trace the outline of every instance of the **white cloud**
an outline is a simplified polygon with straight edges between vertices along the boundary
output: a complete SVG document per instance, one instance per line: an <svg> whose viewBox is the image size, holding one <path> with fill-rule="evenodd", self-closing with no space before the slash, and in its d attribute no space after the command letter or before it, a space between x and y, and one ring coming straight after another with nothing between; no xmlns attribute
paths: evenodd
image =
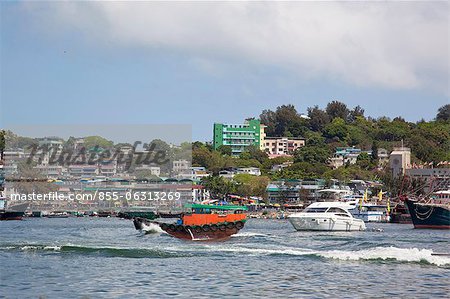
<svg viewBox="0 0 450 299"><path fill-rule="evenodd" d="M122 2L86 2L50 3L46 9L36 10L36 4L25 3L33 17L40 21L47 20L46 24L54 30L80 30L91 40L118 46L159 48L185 52L209 71L213 67L206 61L225 61L230 60L284 68L306 77L317 78L335 78L356 85L408 89L416 88L433 89L449 95L449 2L269 2L222 2L218 3L190 2Z"/></svg>

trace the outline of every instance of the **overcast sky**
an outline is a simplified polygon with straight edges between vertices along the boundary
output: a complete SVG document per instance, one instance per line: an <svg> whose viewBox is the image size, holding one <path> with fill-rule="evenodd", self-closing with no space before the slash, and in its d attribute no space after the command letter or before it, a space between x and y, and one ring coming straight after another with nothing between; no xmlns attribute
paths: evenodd
<svg viewBox="0 0 450 299"><path fill-rule="evenodd" d="M1 86L0 126L5 127L22 124L192 124L194 139L211 140L213 122L241 122L247 117L258 116L263 109L273 109L282 104L294 104L301 113L314 104L324 107L332 99L341 100L350 106L361 105L370 116L402 116L408 120L432 119L440 106L449 103L449 2L272 2L172 3L128 2L2 2L1 6Z"/></svg>

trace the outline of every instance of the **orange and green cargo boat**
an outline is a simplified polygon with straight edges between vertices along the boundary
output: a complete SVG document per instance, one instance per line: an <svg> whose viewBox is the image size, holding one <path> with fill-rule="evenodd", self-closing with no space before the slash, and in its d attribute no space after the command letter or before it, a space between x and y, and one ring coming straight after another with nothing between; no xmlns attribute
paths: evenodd
<svg viewBox="0 0 450 299"><path fill-rule="evenodd" d="M177 223L170 224L166 223L153 222L142 218L135 218L134 223L136 228L141 229L150 223L158 224L160 228L172 236L177 238L189 240L221 240L229 238L231 235L236 234L239 230L243 228L246 221L246 215L247 207L234 205L215 205L193 204L189 204L184 206L191 211L183 213Z"/></svg>

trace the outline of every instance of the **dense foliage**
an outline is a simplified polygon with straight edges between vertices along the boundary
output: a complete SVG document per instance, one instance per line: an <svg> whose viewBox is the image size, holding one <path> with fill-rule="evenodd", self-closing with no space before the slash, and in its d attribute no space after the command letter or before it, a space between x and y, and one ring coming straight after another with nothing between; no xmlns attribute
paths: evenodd
<svg viewBox="0 0 450 299"><path fill-rule="evenodd" d="M382 179L386 178L388 171L378 168L378 149L383 148L390 152L396 146L402 145L412 148L412 163L424 163L446 161L450 161L450 105L445 105L438 110L435 120L427 122L423 120L416 123L408 122L401 117L390 119L386 117L376 119L364 116L364 109L359 106L350 109L344 103L337 101L332 101L323 110L317 106L308 108L308 117L299 114L293 105L283 105L274 110L264 110L259 117L262 123L266 125L267 136L273 136L302 137L306 139L306 145L295 152L292 158L283 158L269 159L266 154L252 147L238 157L230 157L231 149L227 147L222 147L217 151L206 145L199 142L194 143L193 150L193 164L197 166L204 166L215 174L223 169L233 167L247 167L252 166L261 168L263 175L271 179L334 178L342 180L357 179ZM372 150L373 156L363 154L359 156L356 164L343 166L337 169L331 169L328 162L337 147L355 147L364 150ZM294 162L288 167L284 168L280 171L271 171L273 165L280 164L287 161Z"/></svg>

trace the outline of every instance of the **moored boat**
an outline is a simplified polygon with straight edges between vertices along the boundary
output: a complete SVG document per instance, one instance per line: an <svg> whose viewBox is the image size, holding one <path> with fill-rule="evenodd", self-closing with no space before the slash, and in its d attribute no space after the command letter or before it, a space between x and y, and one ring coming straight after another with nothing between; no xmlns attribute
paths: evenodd
<svg viewBox="0 0 450 299"><path fill-rule="evenodd" d="M24 216L24 212L14 211L7 210L3 210L1 211L0 212L0 220L22 220L23 216Z"/></svg>
<svg viewBox="0 0 450 299"><path fill-rule="evenodd" d="M138 218L142 218L150 220L154 220L154 219L158 218L155 208L151 207L139 207L135 206L137 207L131 207L123 210L118 213L117 215L119 218L130 219Z"/></svg>
<svg viewBox="0 0 450 299"><path fill-rule="evenodd" d="M422 229L450 229L450 190L443 190L434 193L431 197L425 200L420 200L406 199L405 202L408 208L414 228Z"/></svg>
<svg viewBox="0 0 450 299"><path fill-rule="evenodd" d="M196 241L201 240L221 240L229 238L231 235L236 234L239 230L243 228L246 221L246 214L243 212L247 210L245 206L223 205L214 205L190 204L185 207L192 210L188 213L183 213L177 223L170 224L166 223L153 222L142 218L134 218L134 224L136 229L145 230L145 227L154 224L158 224L162 230L166 232L170 235L177 238Z"/></svg>
<svg viewBox="0 0 450 299"><path fill-rule="evenodd" d="M356 206L354 209L350 210L354 217L358 218L366 222L389 222L390 217L387 211L387 206L382 204L372 203L364 203L360 206Z"/></svg>
<svg viewBox="0 0 450 299"><path fill-rule="evenodd" d="M390 222L392 223L407 224L411 224L412 222L411 217L406 206L403 202L398 202L392 209L392 210L390 214Z"/></svg>
<svg viewBox="0 0 450 299"><path fill-rule="evenodd" d="M307 207L303 212L291 214L288 219L295 229L299 231L360 231L366 229L365 223L360 219L354 218L352 214L347 210L353 206L343 202L316 202Z"/></svg>
<svg viewBox="0 0 450 299"><path fill-rule="evenodd" d="M45 217L50 218L68 218L70 216L69 213L68 213L64 211L56 211L52 212L46 215Z"/></svg>
<svg viewBox="0 0 450 299"><path fill-rule="evenodd" d="M7 209L7 205L6 198L2 197L0 197L0 220L22 220L22 219L24 215L24 211L20 211Z"/></svg>

